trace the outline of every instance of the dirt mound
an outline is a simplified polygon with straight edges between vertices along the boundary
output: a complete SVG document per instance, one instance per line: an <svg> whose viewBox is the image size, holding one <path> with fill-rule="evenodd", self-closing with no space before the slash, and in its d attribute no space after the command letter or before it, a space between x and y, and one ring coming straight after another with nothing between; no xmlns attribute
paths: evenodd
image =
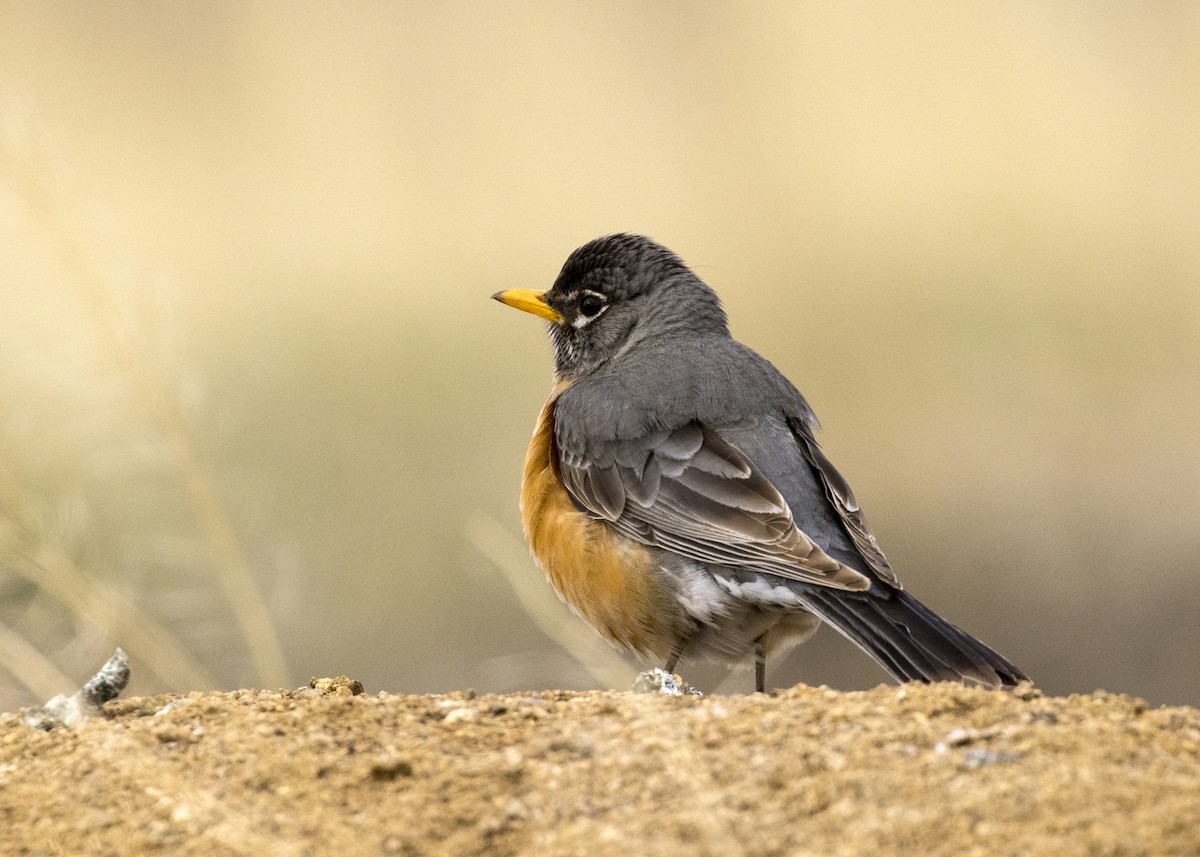
<svg viewBox="0 0 1200 857"><path fill-rule="evenodd" d="M1141 700L1105 693L1049 699L1028 688L1003 694L952 686L886 688L852 694L800 686L769 696L670 697L624 693L537 693L497 696L367 696L345 681L324 680L300 691L211 693L117 700L80 725L39 732L13 714L0 718L0 853L24 855L169 853L190 855L473 854L951 855L1194 855L1200 852L1200 712L1186 707L1149 710Z"/></svg>

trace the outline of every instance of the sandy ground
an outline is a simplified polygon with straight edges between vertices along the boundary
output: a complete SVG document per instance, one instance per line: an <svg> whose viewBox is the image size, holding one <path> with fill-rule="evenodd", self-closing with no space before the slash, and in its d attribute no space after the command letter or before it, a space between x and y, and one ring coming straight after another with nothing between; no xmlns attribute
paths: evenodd
<svg viewBox="0 0 1200 857"><path fill-rule="evenodd" d="M949 685L888 687L853 694L800 686L769 696L670 697L617 692L426 696L366 695L344 680L320 680L315 687L286 692L243 691L115 700L80 725L39 732L13 713L0 718L0 853L26 855L614 854L727 855L1200 855L1200 712L1190 708L1148 709L1141 700L1105 693L1046 699L1032 688L1004 694Z"/></svg>

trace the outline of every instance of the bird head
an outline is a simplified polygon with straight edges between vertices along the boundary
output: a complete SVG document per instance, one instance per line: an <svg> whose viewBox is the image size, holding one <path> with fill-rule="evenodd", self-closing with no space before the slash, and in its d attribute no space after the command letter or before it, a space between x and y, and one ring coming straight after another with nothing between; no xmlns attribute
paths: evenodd
<svg viewBox="0 0 1200 857"><path fill-rule="evenodd" d="M619 234L598 238L573 251L550 290L512 289L492 295L500 302L547 319L555 351L556 372L560 378L570 379L594 370L644 343L658 343L682 333L693 336L709 333L727 334L726 316L715 293L671 251L643 235Z"/></svg>

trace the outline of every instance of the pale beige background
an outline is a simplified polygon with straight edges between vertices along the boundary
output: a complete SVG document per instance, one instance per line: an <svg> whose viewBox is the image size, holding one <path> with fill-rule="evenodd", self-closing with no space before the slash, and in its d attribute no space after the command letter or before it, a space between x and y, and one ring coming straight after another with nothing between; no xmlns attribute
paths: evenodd
<svg viewBox="0 0 1200 857"><path fill-rule="evenodd" d="M601 233L647 232L682 254L724 297L735 332L795 379L825 422L824 447L854 485L886 551L911 590L1016 660L1053 693L1104 687L1161 702L1200 703L1200 596L1200 13L1194 3L797 3L0 3L0 436L6 504L0 531L0 619L8 658L64 673L29 690L6 659L3 708L28 702L56 681L82 679L137 622L54 594L29 571L61 559L157 622L218 686L299 682L314 674L351 673L374 691L593 687L600 681L535 627L495 564L519 530L516 499L523 448L550 380L550 355L538 323L487 300L498 288L548 286L570 249ZM206 536L187 479L216 486L207 514L224 513L287 661L287 674L258 670L215 571L239 567ZM828 630L785 663L771 665L770 682L864 687L886 676ZM190 689L199 679L150 672L140 645L133 690ZM172 435L155 389L184 416ZM715 688L723 671L694 670L702 687ZM744 673L720 685L732 693L752 686Z"/></svg>

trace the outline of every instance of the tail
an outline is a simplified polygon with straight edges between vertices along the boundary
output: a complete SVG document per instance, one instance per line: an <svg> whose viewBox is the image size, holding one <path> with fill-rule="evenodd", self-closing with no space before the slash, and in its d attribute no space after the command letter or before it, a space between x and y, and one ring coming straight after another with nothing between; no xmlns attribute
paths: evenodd
<svg viewBox="0 0 1200 857"><path fill-rule="evenodd" d="M813 587L804 594L809 608L874 659L897 680L902 682L971 681L990 687L1013 686L1029 678L1003 656L941 617L903 590L871 591L856 593Z"/></svg>

